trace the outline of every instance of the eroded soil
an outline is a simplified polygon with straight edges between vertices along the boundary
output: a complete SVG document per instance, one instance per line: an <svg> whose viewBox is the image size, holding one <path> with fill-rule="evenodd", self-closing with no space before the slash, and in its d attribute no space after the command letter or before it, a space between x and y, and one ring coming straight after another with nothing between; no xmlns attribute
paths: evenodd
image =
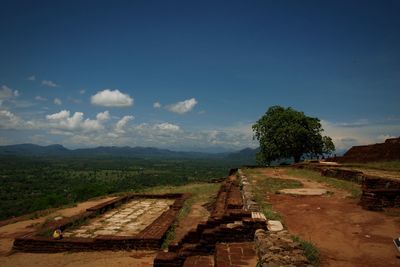
<svg viewBox="0 0 400 267"><path fill-rule="evenodd" d="M322 196L293 196L277 194L266 195L268 201L273 204L273 209L282 215L285 224L291 233L300 236L303 240L310 241L318 247L321 253L321 262L323 266L400 266L400 259L396 257L398 253L394 247L392 239L400 236L400 216L393 217L381 212L365 211L357 204L358 200L350 198L348 193L324 184L298 177L290 177L285 174L284 169L266 169L262 172L269 177L300 180L307 188L324 188L333 193Z"/></svg>

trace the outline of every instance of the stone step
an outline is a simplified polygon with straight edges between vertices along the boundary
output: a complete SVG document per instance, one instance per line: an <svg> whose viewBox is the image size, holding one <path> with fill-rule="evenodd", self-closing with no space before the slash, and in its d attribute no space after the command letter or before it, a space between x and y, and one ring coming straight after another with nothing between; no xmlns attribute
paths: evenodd
<svg viewBox="0 0 400 267"><path fill-rule="evenodd" d="M189 256L185 261L183 265L183 267L214 267L214 257L212 256Z"/></svg>
<svg viewBox="0 0 400 267"><path fill-rule="evenodd" d="M255 247L253 242L239 242L235 243L220 243L216 245L216 251L214 255L215 267L241 266L245 267L249 266L256 266L258 258L256 252Z"/></svg>

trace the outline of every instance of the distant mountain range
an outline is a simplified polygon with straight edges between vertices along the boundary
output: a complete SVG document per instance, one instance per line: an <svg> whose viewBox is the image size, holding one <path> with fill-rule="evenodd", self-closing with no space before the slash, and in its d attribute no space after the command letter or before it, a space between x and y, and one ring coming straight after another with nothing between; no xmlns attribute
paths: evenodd
<svg viewBox="0 0 400 267"><path fill-rule="evenodd" d="M122 147L110 146L102 146L94 148L68 149L59 144L43 146L32 144L18 144L16 145L12 145L0 146L0 156L12 155L15 156L24 156L47 157L51 156L62 157L97 157L101 156L118 157L129 157L152 158L156 157L171 158L208 158L223 159L243 162L245 164L255 164L255 156L258 150L258 149L245 148L245 149L235 152L215 153L193 152L182 152L165 149L160 149L152 147L132 147L126 146Z"/></svg>

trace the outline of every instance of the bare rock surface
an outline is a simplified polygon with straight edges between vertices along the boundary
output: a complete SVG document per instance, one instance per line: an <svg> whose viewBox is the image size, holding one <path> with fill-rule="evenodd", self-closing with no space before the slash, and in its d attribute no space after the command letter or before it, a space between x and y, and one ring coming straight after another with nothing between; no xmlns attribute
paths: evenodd
<svg viewBox="0 0 400 267"><path fill-rule="evenodd" d="M292 195L307 196L320 196L328 193L329 192L325 189L319 188L296 188L292 189L283 189L278 191L279 193L284 194Z"/></svg>

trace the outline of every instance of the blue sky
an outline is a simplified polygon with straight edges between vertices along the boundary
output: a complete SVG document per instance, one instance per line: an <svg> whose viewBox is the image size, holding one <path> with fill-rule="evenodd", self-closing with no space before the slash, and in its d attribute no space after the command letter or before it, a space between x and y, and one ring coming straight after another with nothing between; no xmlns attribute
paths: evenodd
<svg viewBox="0 0 400 267"><path fill-rule="evenodd" d="M1 1L0 17L0 144L35 143L44 145L59 143L71 148L104 145L152 146L180 150L224 151L258 146L252 139L251 125L272 105L289 106L321 119L326 134L332 136L337 147L341 149L354 145L377 142L400 134L400 1L288 1L33 1Z"/></svg>

